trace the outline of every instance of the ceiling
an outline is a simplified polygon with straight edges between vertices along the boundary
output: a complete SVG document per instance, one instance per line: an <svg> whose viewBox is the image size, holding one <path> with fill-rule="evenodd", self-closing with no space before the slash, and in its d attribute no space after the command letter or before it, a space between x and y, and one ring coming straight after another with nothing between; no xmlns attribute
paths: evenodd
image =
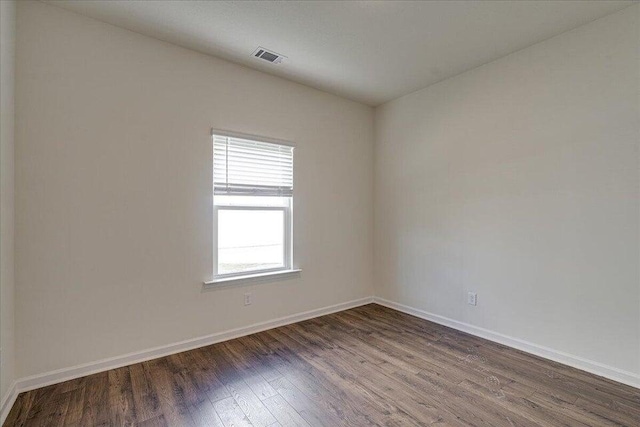
<svg viewBox="0 0 640 427"><path fill-rule="evenodd" d="M111 24L276 75L367 104L375 106L478 66L631 5L632 1L393 1L288 1L284 2L198 1L50 1L46 2ZM282 64L271 64L251 56L258 45L289 57Z"/></svg>

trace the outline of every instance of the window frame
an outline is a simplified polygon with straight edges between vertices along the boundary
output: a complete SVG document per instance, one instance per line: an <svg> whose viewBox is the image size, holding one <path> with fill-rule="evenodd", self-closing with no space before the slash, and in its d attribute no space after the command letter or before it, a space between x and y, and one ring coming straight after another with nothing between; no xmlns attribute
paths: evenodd
<svg viewBox="0 0 640 427"><path fill-rule="evenodd" d="M265 205L242 203L228 203L216 204L216 196L212 190L212 198L213 250L212 264L213 270L213 280L204 283L207 285L213 285L247 278L251 279L263 277L277 277L291 273L300 273L300 269L294 267L293 240L293 194L289 197L283 197L287 204L279 205ZM218 269L218 231L219 221L218 214L219 210L255 210L259 211L274 210L283 212L284 229L283 242L283 266L271 268L219 274ZM297 144L287 141L242 133L219 130L212 128L210 134L212 138L211 143L213 149L213 136L221 136L245 139L265 143L288 146L295 149ZM295 170L295 159L292 169Z"/></svg>
<svg viewBox="0 0 640 427"><path fill-rule="evenodd" d="M250 276L280 272L293 270L292 219L292 197L288 198L287 205L279 206L266 206L242 204L224 204L216 205L214 194L213 213L214 243L213 258L213 274L214 280L225 279L236 277ZM265 269L249 270L245 271L219 274L218 269L218 220L218 213L220 210L257 211L283 211L283 266Z"/></svg>

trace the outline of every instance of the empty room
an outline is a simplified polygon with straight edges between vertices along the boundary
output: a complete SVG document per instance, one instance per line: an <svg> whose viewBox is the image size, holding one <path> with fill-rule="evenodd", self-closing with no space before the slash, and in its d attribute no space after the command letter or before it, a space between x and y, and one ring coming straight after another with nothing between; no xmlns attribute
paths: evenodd
<svg viewBox="0 0 640 427"><path fill-rule="evenodd" d="M0 426L165 426L172 427L395 426L640 426L640 2L635 0L263 1L129 0L0 0Z"/></svg>

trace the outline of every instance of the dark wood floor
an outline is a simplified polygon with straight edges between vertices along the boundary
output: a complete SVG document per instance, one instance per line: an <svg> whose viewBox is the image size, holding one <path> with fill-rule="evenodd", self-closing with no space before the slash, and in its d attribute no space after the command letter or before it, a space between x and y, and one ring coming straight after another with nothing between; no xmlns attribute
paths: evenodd
<svg viewBox="0 0 640 427"><path fill-rule="evenodd" d="M70 381L21 394L4 425L151 426L412 426L416 425L487 426L640 426L640 390L605 379L373 304L230 341Z"/></svg>

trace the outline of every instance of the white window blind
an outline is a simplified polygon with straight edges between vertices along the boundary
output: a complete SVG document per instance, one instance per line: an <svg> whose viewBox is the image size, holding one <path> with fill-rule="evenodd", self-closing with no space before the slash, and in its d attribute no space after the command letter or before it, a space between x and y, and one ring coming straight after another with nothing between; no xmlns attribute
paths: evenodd
<svg viewBox="0 0 640 427"><path fill-rule="evenodd" d="M245 195L291 197L293 193L293 147L284 145L218 135L213 134L214 156L214 195Z"/></svg>

